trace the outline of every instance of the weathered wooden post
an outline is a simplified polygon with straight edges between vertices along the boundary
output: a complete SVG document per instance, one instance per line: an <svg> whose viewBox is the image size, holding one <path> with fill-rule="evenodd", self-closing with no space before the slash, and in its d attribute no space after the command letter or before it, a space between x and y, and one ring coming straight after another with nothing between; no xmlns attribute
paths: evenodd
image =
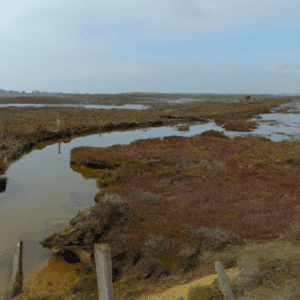
<svg viewBox="0 0 300 300"><path fill-rule="evenodd" d="M216 262L215 263L215 268L217 272L218 279L221 289L222 292L226 300L235 300L235 298L232 291L226 274L222 264L222 263L218 261Z"/></svg>
<svg viewBox="0 0 300 300"><path fill-rule="evenodd" d="M56 132L60 131L59 130L60 120L60 114L61 113L57 112L56 127Z"/></svg>
<svg viewBox="0 0 300 300"><path fill-rule="evenodd" d="M23 256L23 241L21 240L18 244L18 248L15 254L14 255L13 265L12 284L12 288L10 296L10 298L12 298L18 295L23 292L23 264L22 260Z"/></svg>
<svg viewBox="0 0 300 300"><path fill-rule="evenodd" d="M57 121L56 130L57 131L59 131L60 119L55 120Z"/></svg>
<svg viewBox="0 0 300 300"><path fill-rule="evenodd" d="M97 275L98 291L99 299L102 300L114 300L113 286L112 279L112 265L109 244L94 244L94 253L96 268Z"/></svg>

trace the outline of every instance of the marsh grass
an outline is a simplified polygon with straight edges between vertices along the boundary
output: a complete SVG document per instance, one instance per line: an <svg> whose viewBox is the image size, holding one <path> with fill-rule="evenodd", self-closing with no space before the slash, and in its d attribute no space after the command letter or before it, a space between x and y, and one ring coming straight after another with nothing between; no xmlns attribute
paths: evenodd
<svg viewBox="0 0 300 300"><path fill-rule="evenodd" d="M113 123L115 127L125 125L135 121L139 123L151 123L161 121L164 123L172 118L191 121L203 118L215 119L225 124L228 120L245 117L244 119L249 118L256 114L290 101L288 97L280 99L273 99L261 100L250 102L226 103L209 103L211 102L179 104L172 105L172 111L169 106L163 105L147 110L142 110L122 109L118 110L96 109L89 109L81 107L6 107L0 108L0 124L1 128L0 133L0 141L9 137L16 137L42 131L56 131L58 115L61 122L59 130L64 131L68 128L105 124ZM26 103L47 103L47 98L36 98L30 102L28 98ZM79 102L69 97L66 101L73 104ZM122 102L125 97L115 97L115 101ZM239 121L236 125L245 126L244 122ZM22 102L22 98L16 99L15 102ZM5 103L5 99L0 99L0 103ZM106 97L101 101L107 101ZM126 100L131 101L126 96ZM58 100L60 104L63 101Z"/></svg>

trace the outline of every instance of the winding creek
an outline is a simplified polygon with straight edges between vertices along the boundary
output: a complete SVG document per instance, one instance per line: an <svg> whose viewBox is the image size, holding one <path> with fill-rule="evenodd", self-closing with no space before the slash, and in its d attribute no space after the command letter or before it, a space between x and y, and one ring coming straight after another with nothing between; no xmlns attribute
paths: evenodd
<svg viewBox="0 0 300 300"><path fill-rule="evenodd" d="M300 119L297 111L300 105L300 99L292 103L284 104L278 107L290 107L289 114L278 114L274 108L274 113L260 115L261 119L251 118L259 124L258 128L250 132L229 132L218 126L212 121L206 124L191 126L189 131L177 131L176 127L161 127L97 134L81 137L77 137L66 143L62 142L49 145L40 150L36 149L25 155L11 165L5 174L8 179L6 191L0 194L0 207L1 211L0 228L0 295L2 295L10 282L13 257L17 244L20 240L24 240L24 255L23 262L24 280L47 265L52 252L39 245L40 240L55 232L61 231L78 212L85 210L94 204L94 197L99 190L96 186L96 179L87 179L70 168L70 153L73 148L82 146L107 147L118 144L127 145L134 141L141 139L158 138L175 135L189 137L207 130L213 130L222 131L231 138L250 134L264 136L276 142L300 138ZM108 106L92 105L83 105L88 108L96 108L145 109L148 107L141 105ZM32 106L46 106L40 104ZM1 108L8 105L0 105ZM26 105L18 105L14 106L28 106Z"/></svg>

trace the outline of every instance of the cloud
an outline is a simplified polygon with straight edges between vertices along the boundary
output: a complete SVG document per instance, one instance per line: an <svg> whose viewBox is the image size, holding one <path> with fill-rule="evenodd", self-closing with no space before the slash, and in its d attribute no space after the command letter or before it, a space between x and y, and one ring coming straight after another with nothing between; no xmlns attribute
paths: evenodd
<svg viewBox="0 0 300 300"><path fill-rule="evenodd" d="M243 79L247 81L251 90L255 84L261 85L264 78L269 81L269 89L278 88L278 83L273 85L272 76L283 76L281 82L288 76L296 76L299 72L299 65L293 63L299 61L299 46L288 46L296 42L295 37L299 31L298 20L300 4L296 1L272 0L182 0L148 1L144 0L78 1L61 1L13 0L3 5L0 23L0 37L2 54L0 60L3 71L0 78L4 89L38 90L70 92L123 92L121 88L138 90L143 87L149 91L169 90L176 87L187 93L188 88L201 90L219 86L232 86L232 82L236 83L236 89L240 90L239 84L244 87ZM290 82L296 82L296 77L290 77Z"/></svg>
<svg viewBox="0 0 300 300"><path fill-rule="evenodd" d="M266 65L265 65L263 69L266 71L280 72L286 74L299 74L300 72L300 64L293 64L291 67L291 64L284 64L286 65L279 63L270 63Z"/></svg>

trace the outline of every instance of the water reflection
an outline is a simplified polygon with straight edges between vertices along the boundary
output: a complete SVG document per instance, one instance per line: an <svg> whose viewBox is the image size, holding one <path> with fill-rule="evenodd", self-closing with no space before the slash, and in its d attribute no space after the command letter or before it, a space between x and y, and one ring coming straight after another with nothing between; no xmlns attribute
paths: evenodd
<svg viewBox="0 0 300 300"><path fill-rule="evenodd" d="M3 177L1 178L0 179L0 193L1 193L5 192L7 183L7 178Z"/></svg>

